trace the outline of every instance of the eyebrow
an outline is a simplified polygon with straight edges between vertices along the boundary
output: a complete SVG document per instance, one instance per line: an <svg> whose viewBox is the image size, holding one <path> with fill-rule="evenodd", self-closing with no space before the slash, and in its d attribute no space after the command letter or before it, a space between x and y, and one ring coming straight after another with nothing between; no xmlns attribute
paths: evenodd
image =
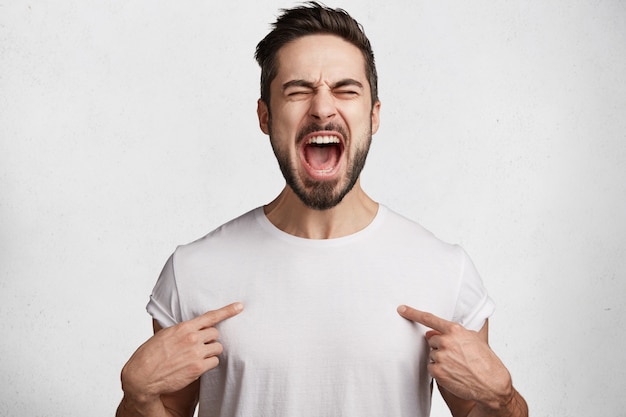
<svg viewBox="0 0 626 417"><path fill-rule="evenodd" d="M282 85L282 90L284 91L291 87L303 87L313 89L315 89L315 85L313 82L307 81L303 79L295 79L287 82ZM338 81L331 86L332 89L337 88L348 86L355 86L359 88L363 89L363 84L355 79L347 78Z"/></svg>
<svg viewBox="0 0 626 417"><path fill-rule="evenodd" d="M347 78L349 79L344 79L339 81L332 86L334 88L338 88L348 86L355 86L361 89L363 89L363 84L355 79L351 79Z"/></svg>

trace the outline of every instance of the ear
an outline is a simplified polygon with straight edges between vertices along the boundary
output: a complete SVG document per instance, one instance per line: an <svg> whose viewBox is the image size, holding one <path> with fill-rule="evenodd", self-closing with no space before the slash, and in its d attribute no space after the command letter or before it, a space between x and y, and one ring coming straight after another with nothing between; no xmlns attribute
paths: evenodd
<svg viewBox="0 0 626 417"><path fill-rule="evenodd" d="M266 103L260 98L257 103L257 114L261 131L267 135L269 134L269 109Z"/></svg>
<svg viewBox="0 0 626 417"><path fill-rule="evenodd" d="M377 101L374 105L372 109L371 120L372 131L372 135L376 133L379 127L380 123L380 112L381 102Z"/></svg>

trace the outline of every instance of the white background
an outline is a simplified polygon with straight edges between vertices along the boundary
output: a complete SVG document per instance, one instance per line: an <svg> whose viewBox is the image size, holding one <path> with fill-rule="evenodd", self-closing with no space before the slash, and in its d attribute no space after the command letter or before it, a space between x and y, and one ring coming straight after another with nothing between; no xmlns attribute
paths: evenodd
<svg viewBox="0 0 626 417"><path fill-rule="evenodd" d="M259 131L255 114L259 71L252 57L256 43L266 34L279 9L293 3L264 0L251 2L78 0L59 2L0 2L0 416L112 416L121 397L118 372L135 348L150 335L150 320L143 307L163 264L176 245L194 240L230 218L271 200L282 188L282 180L266 137ZM348 1L328 5L344 7L363 24L373 43L379 69L383 120L363 176L363 186L375 199L416 220L447 241L462 244L471 255L499 308L491 321L491 344L511 370L516 386L527 398L533 416L626 416L626 337L626 3L618 1ZM439 401L432 415L444 415Z"/></svg>

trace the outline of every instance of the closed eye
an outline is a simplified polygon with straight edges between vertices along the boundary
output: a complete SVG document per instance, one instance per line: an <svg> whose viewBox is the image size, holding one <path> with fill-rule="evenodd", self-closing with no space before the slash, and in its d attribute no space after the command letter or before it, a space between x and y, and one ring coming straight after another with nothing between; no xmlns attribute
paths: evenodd
<svg viewBox="0 0 626 417"><path fill-rule="evenodd" d="M310 82L300 79L295 79L287 82L282 86L283 93L290 98L297 98L304 97L310 94L314 91L314 85Z"/></svg>
<svg viewBox="0 0 626 417"><path fill-rule="evenodd" d="M359 91L342 89L340 90L335 91L335 95L341 96L344 97L355 97L359 95L360 93Z"/></svg>
<svg viewBox="0 0 626 417"><path fill-rule="evenodd" d="M362 83L354 79L348 79L339 80L333 87L335 95L345 98L353 98L358 96L362 93L364 88Z"/></svg>
<svg viewBox="0 0 626 417"><path fill-rule="evenodd" d="M312 90L291 90L293 91L288 91L286 92L287 96L293 97L294 96L304 95L311 94L312 92Z"/></svg>

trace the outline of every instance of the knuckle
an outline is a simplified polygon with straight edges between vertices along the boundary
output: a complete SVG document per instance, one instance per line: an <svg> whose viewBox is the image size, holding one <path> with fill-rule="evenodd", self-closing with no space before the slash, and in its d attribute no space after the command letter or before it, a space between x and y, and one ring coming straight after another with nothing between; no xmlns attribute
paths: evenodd
<svg viewBox="0 0 626 417"><path fill-rule="evenodd" d="M196 345L194 348L189 351L190 355L190 357L194 360L198 360L203 358L206 354L206 349L200 346L201 345Z"/></svg>
<svg viewBox="0 0 626 417"><path fill-rule="evenodd" d="M191 375L198 376L205 372L205 368L202 364L202 363L198 361L189 365L188 369Z"/></svg>
<svg viewBox="0 0 626 417"><path fill-rule="evenodd" d="M193 325L188 321L184 321L186 322L182 322L176 325L175 328L178 332L183 333L183 334L191 332L193 329Z"/></svg>
<svg viewBox="0 0 626 417"><path fill-rule="evenodd" d="M464 330L464 328L461 324L457 323L452 323L450 326L450 332L459 332Z"/></svg>
<svg viewBox="0 0 626 417"><path fill-rule="evenodd" d="M195 332L189 332L191 333L187 333L184 338L187 343L192 344L197 344L199 341L199 335Z"/></svg>

